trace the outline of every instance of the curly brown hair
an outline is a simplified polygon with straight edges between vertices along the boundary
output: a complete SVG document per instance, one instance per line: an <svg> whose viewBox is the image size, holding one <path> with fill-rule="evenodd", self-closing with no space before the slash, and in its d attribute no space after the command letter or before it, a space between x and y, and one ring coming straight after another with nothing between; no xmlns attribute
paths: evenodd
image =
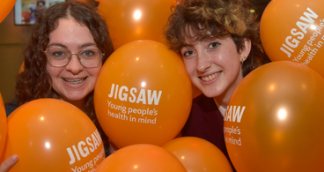
<svg viewBox="0 0 324 172"><path fill-rule="evenodd" d="M180 49L186 45L185 38L189 38L195 41L202 40L208 37L224 37L230 35L233 39L237 48L237 52L240 52L244 46L244 39L251 39L251 51L248 57L243 64L243 76L245 76L254 69L261 65L270 61L264 52L260 39L259 28L259 23L255 14L251 12L253 5L247 0L182 0L177 6L172 8L173 12L169 18L168 24L165 29L164 34L171 49L180 54ZM193 32L195 36L191 36Z"/></svg>
<svg viewBox="0 0 324 172"><path fill-rule="evenodd" d="M104 54L102 60L103 64L114 50L109 34L107 26L105 22L95 10L80 2L66 2L62 3L59 3L50 7L37 19L37 23L35 24L31 34L31 37L24 52L24 63L25 67L23 72L18 75L16 85L15 95L17 99L17 107L32 100L42 98L59 98L59 95L52 89L52 81L46 69L47 59L44 52L49 42L49 34L57 28L59 19L72 17L81 24L88 27L92 35L97 46ZM100 130L100 127L95 114L93 99L93 90L86 98L85 112Z"/></svg>

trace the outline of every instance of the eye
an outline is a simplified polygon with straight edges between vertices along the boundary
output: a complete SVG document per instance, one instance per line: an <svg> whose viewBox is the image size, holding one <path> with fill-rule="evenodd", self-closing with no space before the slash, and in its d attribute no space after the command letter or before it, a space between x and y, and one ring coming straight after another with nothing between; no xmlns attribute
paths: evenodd
<svg viewBox="0 0 324 172"><path fill-rule="evenodd" d="M51 53L51 55L57 57L61 57L65 55L65 52L63 51L55 51Z"/></svg>
<svg viewBox="0 0 324 172"><path fill-rule="evenodd" d="M209 44L209 48L213 48L211 49L216 48L221 44L217 42L213 42Z"/></svg>
<svg viewBox="0 0 324 172"><path fill-rule="evenodd" d="M48 55L53 58L58 59L62 59L66 58L66 57L68 54L69 53L61 49L49 49L48 51Z"/></svg>
<svg viewBox="0 0 324 172"><path fill-rule="evenodd" d="M79 54L84 58L90 58L95 56L98 55L98 50L84 50Z"/></svg>
<svg viewBox="0 0 324 172"><path fill-rule="evenodd" d="M183 54L183 57L188 57L194 54L194 51L190 50L187 51L186 50Z"/></svg>

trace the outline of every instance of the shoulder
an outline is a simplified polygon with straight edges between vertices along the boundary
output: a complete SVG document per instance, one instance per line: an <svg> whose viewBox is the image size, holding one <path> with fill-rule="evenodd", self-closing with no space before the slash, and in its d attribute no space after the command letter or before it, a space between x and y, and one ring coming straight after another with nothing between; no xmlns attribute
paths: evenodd
<svg viewBox="0 0 324 172"><path fill-rule="evenodd" d="M16 109L19 107L16 105L17 101L17 99L15 99L9 102L10 103L5 104L5 109L7 117Z"/></svg>

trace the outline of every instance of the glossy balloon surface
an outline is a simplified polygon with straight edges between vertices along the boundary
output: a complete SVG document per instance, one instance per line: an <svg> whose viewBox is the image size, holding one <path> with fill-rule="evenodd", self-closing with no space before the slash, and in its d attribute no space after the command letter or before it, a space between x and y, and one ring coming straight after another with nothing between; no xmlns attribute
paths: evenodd
<svg viewBox="0 0 324 172"><path fill-rule="evenodd" d="M105 158L103 143L97 129L91 120L83 112L73 105L63 101L55 99L39 99L26 103L15 110L8 118L8 138L6 144L3 160L14 154L18 154L19 160L8 172L33 171L44 171L51 172L80 170L83 169L89 171L96 169L101 161Z"/></svg>
<svg viewBox="0 0 324 172"><path fill-rule="evenodd" d="M224 120L224 129L226 145L229 155L233 164L237 171L262 172L310 171L323 171L324 167L323 163L324 159L324 139L323 135L324 127L323 123L324 117L324 90L324 79L316 72L312 69L304 65L295 62L283 61L269 63L262 66L253 71L243 79L234 92L229 102Z"/></svg>
<svg viewBox="0 0 324 172"><path fill-rule="evenodd" d="M206 140L196 137L179 137L163 145L163 149L164 148L177 157L179 161L183 164L188 172L200 172L204 171L209 172L231 172L233 171L231 166L225 155L214 145Z"/></svg>
<svg viewBox="0 0 324 172"><path fill-rule="evenodd" d="M120 149L109 156L102 162L96 171L97 172L139 172L186 172L186 170L179 160L166 150L158 146L146 144L138 144L134 145L131 145Z"/></svg>
<svg viewBox="0 0 324 172"><path fill-rule="evenodd" d="M94 93L94 101L96 113L100 124L109 138L116 146L120 148L128 145L145 143L148 144L162 145L171 140L180 132L188 117L191 107L192 96L191 83L181 59L177 54L167 48L164 44L154 41L136 41L126 44L118 49L111 55L103 66L97 80Z"/></svg>
<svg viewBox="0 0 324 172"><path fill-rule="evenodd" d="M177 1L175 0L101 0L98 7L98 11L103 17L107 23L114 47L116 49L125 44L132 41L141 40L153 40L161 42L164 42L163 30L167 22L168 18L171 14L171 7L176 5Z"/></svg>
<svg viewBox="0 0 324 172"><path fill-rule="evenodd" d="M272 61L278 61L280 60L297 62L308 66L316 71L324 77L324 47L323 49L324 39L323 35L324 31L324 13L323 9L324 1L320 0L273 0L268 4L261 17L260 34L262 43L267 54Z"/></svg>

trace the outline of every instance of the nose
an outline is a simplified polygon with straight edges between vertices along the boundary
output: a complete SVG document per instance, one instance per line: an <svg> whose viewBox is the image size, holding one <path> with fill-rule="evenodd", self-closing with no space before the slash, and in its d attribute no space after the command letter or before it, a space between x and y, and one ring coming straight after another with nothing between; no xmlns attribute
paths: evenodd
<svg viewBox="0 0 324 172"><path fill-rule="evenodd" d="M65 67L67 71L71 72L73 75L77 75L78 74L84 70L84 68L81 64L79 60L77 55L73 54L72 53L71 58L69 62L66 66L67 67Z"/></svg>
<svg viewBox="0 0 324 172"><path fill-rule="evenodd" d="M209 54L204 52L205 51L197 51L197 56L196 60L197 60L196 66L196 70L199 72L203 72L202 73L207 71L210 68L211 64Z"/></svg>

